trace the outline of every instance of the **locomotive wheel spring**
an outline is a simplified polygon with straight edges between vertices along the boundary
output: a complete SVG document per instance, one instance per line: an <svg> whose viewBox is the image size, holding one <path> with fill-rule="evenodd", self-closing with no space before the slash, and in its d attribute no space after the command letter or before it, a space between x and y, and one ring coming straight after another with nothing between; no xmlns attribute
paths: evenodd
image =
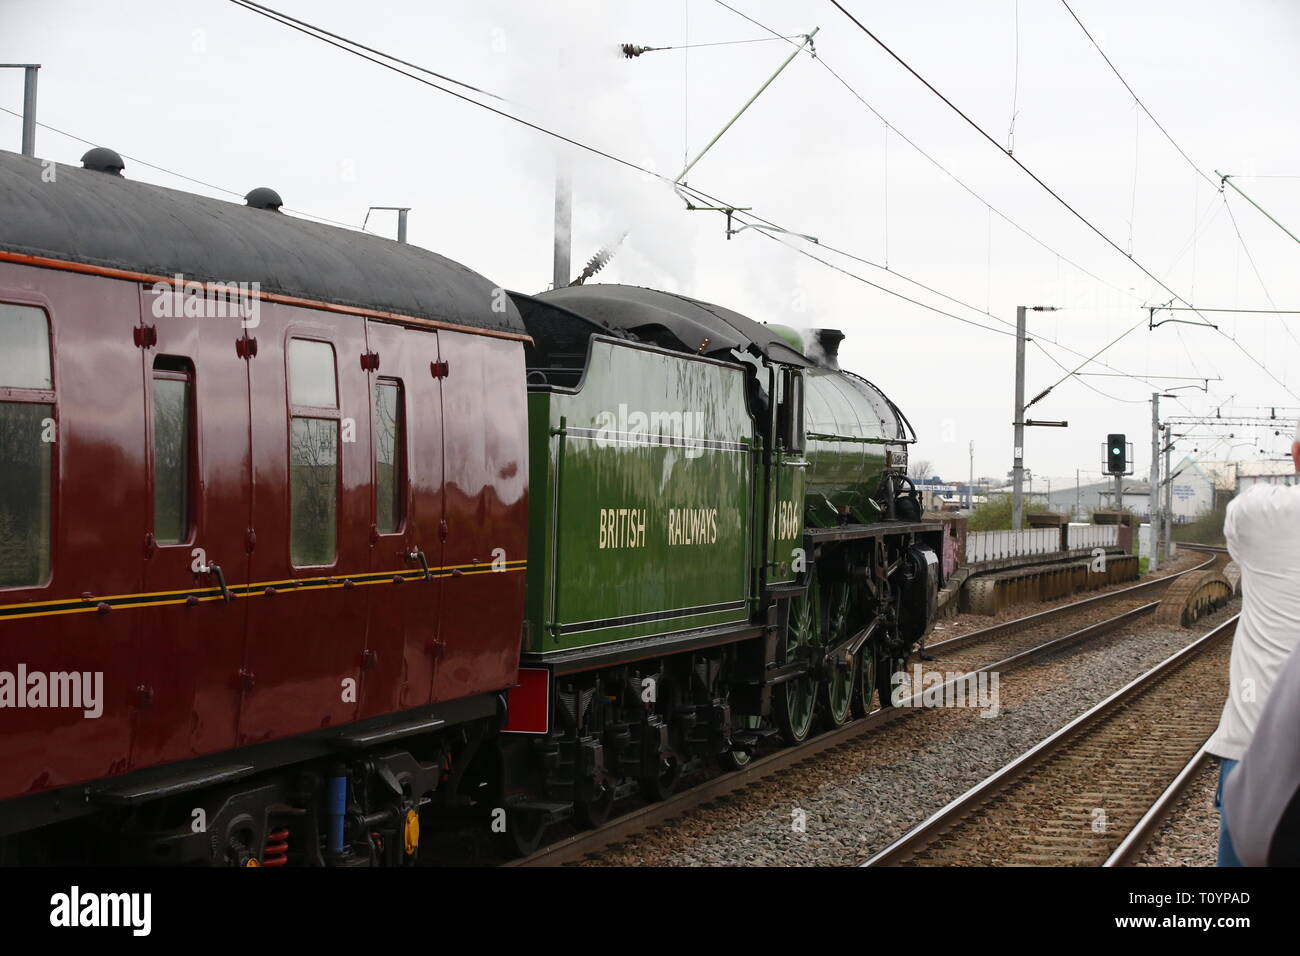
<svg viewBox="0 0 1300 956"><path fill-rule="evenodd" d="M288 840L290 832L286 826L268 833L263 854L262 867L281 867L287 865L289 844Z"/></svg>

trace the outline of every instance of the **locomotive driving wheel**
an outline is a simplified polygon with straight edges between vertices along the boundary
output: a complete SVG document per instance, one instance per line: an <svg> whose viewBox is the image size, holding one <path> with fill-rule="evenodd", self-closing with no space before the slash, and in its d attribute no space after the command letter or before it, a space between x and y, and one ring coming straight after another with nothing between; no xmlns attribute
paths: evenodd
<svg viewBox="0 0 1300 956"><path fill-rule="evenodd" d="M841 726L850 718L858 668L858 655L853 655L844 660L829 660L826 679L819 684L818 693L821 711L825 723L830 728ZM849 635L851 592L847 584L839 583L828 588L825 610L825 646L831 647L846 639Z"/></svg>
<svg viewBox="0 0 1300 956"><path fill-rule="evenodd" d="M498 835L507 854L519 857L528 856L537 851L541 844L547 828L547 822L540 813L512 808L506 812L505 829Z"/></svg>
<svg viewBox="0 0 1300 956"><path fill-rule="evenodd" d="M574 804L574 816L578 827L586 829L598 829L608 821L615 799L616 790L607 780L601 780L595 785L598 789L595 794L576 800Z"/></svg>
<svg viewBox="0 0 1300 956"><path fill-rule="evenodd" d="M754 758L754 754L744 749L724 750L718 757L719 762L724 770L738 770L749 764ZM733 731L753 731L762 728L762 717L745 716L733 718Z"/></svg>
<svg viewBox="0 0 1300 956"><path fill-rule="evenodd" d="M859 718L867 716L873 709L873 699L876 686L877 662L877 652L874 642L869 641L863 645L856 655L856 672L852 690L851 704L853 716Z"/></svg>
<svg viewBox="0 0 1300 956"><path fill-rule="evenodd" d="M642 796L647 802L656 802L666 800L671 797L681 779L683 770L680 760L674 754L662 754L658 760L658 775L651 777L640 778L639 783Z"/></svg>
<svg viewBox="0 0 1300 956"><path fill-rule="evenodd" d="M895 592L883 610L885 617L885 638L877 654L876 682L881 708L894 706L893 695L896 689L902 687L903 679L895 680L895 675L906 675L906 666L910 653L903 649L899 623L899 595Z"/></svg>
<svg viewBox="0 0 1300 956"><path fill-rule="evenodd" d="M779 684L773 691L773 710L778 729L786 743L792 745L802 742L810 734L816 703L816 688L814 678L808 673ZM788 619L781 642L780 665L806 659L820 639L818 615L818 588L814 577L803 596L790 599Z"/></svg>

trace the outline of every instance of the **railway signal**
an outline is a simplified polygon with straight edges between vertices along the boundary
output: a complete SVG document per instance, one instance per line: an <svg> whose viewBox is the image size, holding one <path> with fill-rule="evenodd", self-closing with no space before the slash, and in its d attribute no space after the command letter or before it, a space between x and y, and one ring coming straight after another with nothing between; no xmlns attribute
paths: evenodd
<svg viewBox="0 0 1300 956"><path fill-rule="evenodd" d="M1125 433L1112 433L1107 435L1107 441L1103 451L1103 472L1114 479L1113 507L1116 512L1123 511L1123 491L1122 478L1132 473L1130 466L1133 458Z"/></svg>
<svg viewBox="0 0 1300 956"><path fill-rule="evenodd" d="M1127 449L1126 436L1122 434L1109 434L1107 441L1107 451L1106 455L1107 473L1114 475L1123 475L1127 473Z"/></svg>

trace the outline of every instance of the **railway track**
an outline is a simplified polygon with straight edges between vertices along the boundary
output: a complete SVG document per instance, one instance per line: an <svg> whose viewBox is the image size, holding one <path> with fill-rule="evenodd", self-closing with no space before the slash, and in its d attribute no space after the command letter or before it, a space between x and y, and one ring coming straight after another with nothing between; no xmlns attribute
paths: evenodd
<svg viewBox="0 0 1300 956"><path fill-rule="evenodd" d="M1222 688L1236 615L1148 671L955 800L863 864L867 866L914 865L1120 865L1134 858L1197 770L1196 760L1218 720L1219 707L1207 705L1205 687Z"/></svg>
<svg viewBox="0 0 1300 956"><path fill-rule="evenodd" d="M659 826L728 794L734 793L833 749L848 745L856 738L896 720L921 712L921 707L902 706L878 709L865 717L760 758L739 770L716 775L661 802L651 803L614 818L597 830L583 831L552 842L531 855L502 864L506 866L555 866L573 863L640 832ZM1184 571L1060 606L928 645L925 650L928 655L981 644L1137 597L1158 594L1184 575L1220 564L1225 558L1215 550L1206 560ZM1157 611L1158 599L1109 618L1077 629L968 671L947 683L956 684L982 672L1002 672L1079 643L1111 633Z"/></svg>
<svg viewBox="0 0 1300 956"><path fill-rule="evenodd" d="M1131 865L1137 861L1142 852L1157 833L1161 824L1172 814L1180 799L1189 788L1213 757L1203 744L1178 775L1152 804L1102 865L1106 867L1119 867Z"/></svg>
<svg viewBox="0 0 1300 956"><path fill-rule="evenodd" d="M986 642L991 639L1030 629L1095 608L1138 597L1162 592L1175 581L1198 571L1210 569L1225 562L1227 550L1206 546L1180 545L1189 550L1206 552L1209 556L1205 561L1183 571L1099 595L1060 605L1047 610L984 628L926 646L926 652L951 651L967 645Z"/></svg>

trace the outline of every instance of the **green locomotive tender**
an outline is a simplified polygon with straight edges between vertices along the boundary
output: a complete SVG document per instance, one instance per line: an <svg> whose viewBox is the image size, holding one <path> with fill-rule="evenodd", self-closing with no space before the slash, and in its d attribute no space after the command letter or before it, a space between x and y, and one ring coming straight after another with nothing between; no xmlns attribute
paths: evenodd
<svg viewBox="0 0 1300 956"><path fill-rule="evenodd" d="M514 297L534 342L527 353L531 511L525 647L501 750L500 784L514 850L530 852L550 824L573 815L582 826L602 824L615 800L638 789L651 800L668 797L684 773L713 758L733 768L750 761L764 739L778 734L790 744L872 710L874 692L889 706L892 679L930 623L940 579L942 525L923 521L916 492L904 474L912 430L898 409L868 381L837 368L839 332L822 329L807 349L794 331L755 322L728 309L665 292L618 285L592 285Z"/></svg>

